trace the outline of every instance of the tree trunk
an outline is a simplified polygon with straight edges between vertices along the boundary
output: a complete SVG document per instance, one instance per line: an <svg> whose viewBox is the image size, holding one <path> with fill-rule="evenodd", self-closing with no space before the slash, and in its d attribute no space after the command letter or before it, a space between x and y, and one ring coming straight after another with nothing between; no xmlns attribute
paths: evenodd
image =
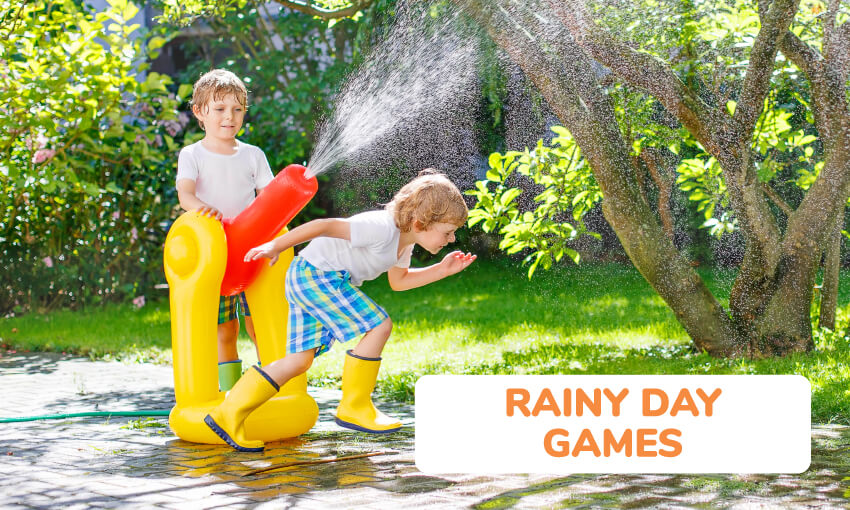
<svg viewBox="0 0 850 510"><path fill-rule="evenodd" d="M671 207L671 200L675 175L674 165L670 160L673 158L665 157L671 155L666 149L645 148L641 153L641 158L646 165L652 178L658 189L657 209L665 233L671 241L674 239L674 224Z"/></svg>
<svg viewBox="0 0 850 510"><path fill-rule="evenodd" d="M844 222L844 215L843 210L837 216L834 230L830 235L824 254L824 265L823 282L821 288L819 327L834 330L837 309L840 263L840 250L843 236L841 232Z"/></svg>
<svg viewBox="0 0 850 510"><path fill-rule="evenodd" d="M826 147L824 166L818 178L809 190L800 205L789 218L788 226L782 244L782 253L775 277L775 290L763 314L758 321L757 341L753 346L755 355L773 355L796 351L807 351L813 348L810 313L814 284L822 253L847 199L850 171L850 154L846 149L850 144L850 129L842 136L845 144L831 144Z"/></svg>

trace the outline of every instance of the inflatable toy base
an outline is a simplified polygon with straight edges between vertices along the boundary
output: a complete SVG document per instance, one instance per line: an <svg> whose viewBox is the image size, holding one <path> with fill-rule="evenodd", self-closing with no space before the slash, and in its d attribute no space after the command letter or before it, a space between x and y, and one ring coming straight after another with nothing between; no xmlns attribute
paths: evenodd
<svg viewBox="0 0 850 510"><path fill-rule="evenodd" d="M249 415L245 425L248 438L268 442L295 437L309 431L318 418L318 405L307 393L301 394L279 394L265 403ZM220 399L189 406L175 405L169 416L169 424L173 432L182 439L190 442L206 444L225 444L225 442L210 429L204 421L207 414L224 400L225 393L220 393Z"/></svg>

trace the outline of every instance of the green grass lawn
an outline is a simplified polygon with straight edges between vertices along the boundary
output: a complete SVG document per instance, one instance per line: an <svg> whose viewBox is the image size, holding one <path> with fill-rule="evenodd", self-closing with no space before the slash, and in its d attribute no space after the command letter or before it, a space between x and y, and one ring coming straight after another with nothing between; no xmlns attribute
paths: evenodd
<svg viewBox="0 0 850 510"><path fill-rule="evenodd" d="M768 360L719 360L693 351L688 338L671 312L633 267L612 264L565 266L539 273L529 282L522 267L502 261L477 263L461 274L420 289L400 293L389 290L385 277L362 286L367 293L388 310L394 322L393 336L385 350L379 388L386 397L411 400L415 382L421 375L434 373L481 374L798 374L806 376L813 386L813 421L850 423L850 347L843 335L816 333L816 352ZM59 311L45 316L34 315L0 320L1 341L13 349L66 351L101 358L170 361L170 330L167 300L161 299L140 309L114 305L78 312ZM313 385L338 385L346 346L336 346L329 353L318 358L308 374ZM731 284L730 275L704 273L705 279L723 302ZM257 359L244 331L239 346L243 359L252 362ZM850 296L845 291L840 297L843 316L850 315ZM842 276L842 288L848 289L850 272Z"/></svg>

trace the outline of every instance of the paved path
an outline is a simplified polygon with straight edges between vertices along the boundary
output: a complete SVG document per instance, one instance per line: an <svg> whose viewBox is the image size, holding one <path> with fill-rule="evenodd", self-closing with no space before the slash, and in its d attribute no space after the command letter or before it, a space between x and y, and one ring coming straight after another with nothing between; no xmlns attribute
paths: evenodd
<svg viewBox="0 0 850 510"><path fill-rule="evenodd" d="M310 433L293 440L271 444L262 455L236 453L224 447L192 444L176 439L162 418L81 418L0 424L0 508L257 508L337 509L468 508L486 509L569 508L850 508L850 428L818 425L813 431L812 467L803 475L666 475L480 476L474 475L430 476L420 473L414 466L413 411L409 406L384 403L379 407L403 419L406 427L396 434L374 437L347 431L334 425L331 413L338 402L339 391L310 389L322 409L318 424ZM170 408L173 404L172 368L164 366L101 362L50 354L0 354L0 384L3 394L0 417L25 416L98 410L121 411ZM397 453L326 464L296 466L253 476L244 476L251 470L287 462L377 451Z"/></svg>

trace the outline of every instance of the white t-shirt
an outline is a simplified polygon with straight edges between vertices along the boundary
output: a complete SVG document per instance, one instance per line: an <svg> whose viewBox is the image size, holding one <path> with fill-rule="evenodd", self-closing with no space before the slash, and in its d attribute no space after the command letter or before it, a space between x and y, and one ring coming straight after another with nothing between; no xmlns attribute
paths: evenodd
<svg viewBox="0 0 850 510"><path fill-rule="evenodd" d="M229 155L217 154L205 148L200 141L185 147L180 152L178 158L178 168L176 180L185 179L195 181L196 196L202 201L219 210L225 218L233 218L243 211L254 200L257 190L265 188L274 178L264 153L258 147L238 141L235 154Z"/></svg>
<svg viewBox="0 0 850 510"><path fill-rule="evenodd" d="M409 268L413 245L406 247L400 256L398 254L400 231L390 213L385 210L363 212L347 219L350 225L350 241L331 237L319 237L312 240L299 254L311 264L321 270L328 271L349 271L352 285L359 286L364 281L374 279L394 267Z"/></svg>

